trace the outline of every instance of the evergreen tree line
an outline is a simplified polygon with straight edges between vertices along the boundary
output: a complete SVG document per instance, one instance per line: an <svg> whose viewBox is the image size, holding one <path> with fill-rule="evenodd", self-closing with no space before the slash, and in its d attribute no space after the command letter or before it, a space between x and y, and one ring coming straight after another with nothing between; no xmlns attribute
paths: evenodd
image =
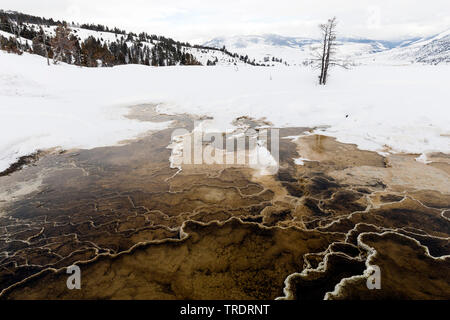
<svg viewBox="0 0 450 320"><path fill-rule="evenodd" d="M207 50L212 50L216 51L218 50L222 52L230 57L241 61L242 62L255 66L266 66L266 64L260 64L255 61L255 59L251 60L248 56L249 55L240 55L236 53L233 53L227 50L225 46L219 49L213 47L197 45L195 45L192 47L199 49L205 50L204 53ZM216 59L212 61L208 60L207 65L214 65L218 62L217 57ZM282 62L282 59L275 58L271 61Z"/></svg>
<svg viewBox="0 0 450 320"><path fill-rule="evenodd" d="M64 21L55 20L51 18L49 19L44 18L21 13L20 12L0 10L0 19L9 19L20 22L21 23L27 23L41 25L54 26L59 25L64 23Z"/></svg>
<svg viewBox="0 0 450 320"><path fill-rule="evenodd" d="M20 36L7 38L0 35L0 49L15 53L29 52L53 59L55 63L60 61L70 64L90 67L119 65L124 64L140 64L156 66L167 66L179 64L186 65L196 65L200 64L191 53L186 52L184 44L164 37L151 36L145 33L138 35L131 33L117 37L115 41L107 42L91 36L81 42L64 21L56 27L54 38L46 37L43 28L37 31L23 23L19 22ZM16 21L0 14L0 30L16 35L15 28ZM26 40L21 44L20 37L32 41L31 48Z"/></svg>
<svg viewBox="0 0 450 320"><path fill-rule="evenodd" d="M186 51L186 48L194 48L202 50L219 50L230 57L252 65L259 65L245 56L230 52L224 47L220 49L197 45L193 46L186 42L180 42L166 37L148 34L144 32L137 34L132 32L128 33L118 28L111 28L98 24L70 24L74 26L100 32L111 32L116 34L116 41L107 42L92 36L82 41L65 21L57 21L16 12L7 12L0 10L0 29L16 36L7 38L0 36L0 49L15 53L28 52L37 54L52 59L56 62L61 61L66 63L89 67L110 66L125 64L140 64L156 66L167 66L179 64L184 65L200 65L193 55ZM46 36L43 31L43 27L57 26L55 30L56 34L53 38ZM19 37L33 41L31 48L27 42L21 43ZM27 23L41 26L40 31L26 25ZM215 65L218 61L217 57L214 61L208 61L206 65Z"/></svg>

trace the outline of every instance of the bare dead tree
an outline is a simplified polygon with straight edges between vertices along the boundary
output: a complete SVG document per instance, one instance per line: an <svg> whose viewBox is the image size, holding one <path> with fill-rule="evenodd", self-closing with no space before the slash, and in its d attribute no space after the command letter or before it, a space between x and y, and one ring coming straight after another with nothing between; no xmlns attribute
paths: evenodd
<svg viewBox="0 0 450 320"><path fill-rule="evenodd" d="M38 34L32 39L32 47L33 53L34 53L41 56L46 57L47 61L47 65L50 66L49 55L49 44L47 44L47 38L43 28L40 25L40 30Z"/></svg>
<svg viewBox="0 0 450 320"><path fill-rule="evenodd" d="M323 53L321 61L321 74L319 78L319 85L325 85L327 80L328 70L329 69L331 56L335 54L336 38L336 33L335 29L337 24L336 17L332 17L334 18L328 20L327 24L323 25L323 24L319 26L322 31L323 35Z"/></svg>
<svg viewBox="0 0 450 320"><path fill-rule="evenodd" d="M322 33L322 42L320 46L316 48L313 52L313 58L305 63L303 64L311 64L320 68L319 83L321 85L325 85L327 82L329 67L332 66L339 66L347 68L349 64L348 61L339 60L335 58L337 44L336 41L336 31L337 21L336 17L331 18L326 24L320 24L319 27Z"/></svg>
<svg viewBox="0 0 450 320"><path fill-rule="evenodd" d="M319 27L321 30L323 35L322 52L320 58L320 64L321 72L319 78L319 84L323 84L322 81L324 78L325 65L325 61L327 54L327 50L328 30L328 25L326 24L320 24Z"/></svg>
<svg viewBox="0 0 450 320"><path fill-rule="evenodd" d="M327 80L328 71L330 64L330 60L332 53L334 56L335 52L336 40L336 33L335 29L337 24L336 17L334 17L328 21L328 32L327 51L325 60L325 64L323 78L323 85L325 85Z"/></svg>
<svg viewBox="0 0 450 320"><path fill-rule="evenodd" d="M42 36L43 43L43 47L45 51L48 66L50 66L49 57L49 55L47 45L47 39L45 31L43 27L41 25L40 30L40 32Z"/></svg>
<svg viewBox="0 0 450 320"><path fill-rule="evenodd" d="M9 27L11 31L14 35L16 39L16 42L19 43L20 47L20 50L22 50L22 45L21 34L23 27L20 22L19 19L18 15L16 15L16 21L15 21L10 18L8 18Z"/></svg>

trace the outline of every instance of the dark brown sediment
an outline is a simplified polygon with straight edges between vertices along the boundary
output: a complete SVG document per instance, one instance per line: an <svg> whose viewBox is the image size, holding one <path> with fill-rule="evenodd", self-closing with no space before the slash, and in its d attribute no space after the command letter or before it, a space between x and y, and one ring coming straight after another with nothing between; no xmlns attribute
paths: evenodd
<svg viewBox="0 0 450 320"><path fill-rule="evenodd" d="M284 278L302 266L302 257L306 252L323 251L329 243L337 240L342 236L311 231L306 231L293 227L285 229L277 228L266 228L254 223L244 223L238 220L232 219L222 224L214 223L203 225L188 221L183 229L188 236L182 240L175 240L139 246L132 250L131 254L124 254L114 257L100 257L88 264L80 264L83 280L83 290L68 291L64 282L67 277L65 270L45 273L20 285L6 293L6 298L19 299L49 299L53 298L70 299L202 299L206 297L213 299L273 299L281 294Z"/></svg>
<svg viewBox="0 0 450 320"><path fill-rule="evenodd" d="M324 299L326 293L334 290L335 285L343 279L362 274L365 269L364 261L350 257L344 254L338 253L331 253L326 255L326 257L323 262L324 264L322 268L310 269L311 270L306 269L300 274L295 274L290 276L287 281L290 294L288 297L289 299L304 300L319 300Z"/></svg>
<svg viewBox="0 0 450 320"><path fill-rule="evenodd" d="M425 165L414 160L418 155L395 154L384 157L373 152L359 150L355 145L341 143L330 137L312 134L308 128L281 128L280 133L280 166L277 174L261 176L246 165L183 165L181 170L170 167L172 127L192 130L194 120L202 118L185 115L159 115L152 106L132 108L129 117L145 121L173 121L172 126L118 146L45 154L35 164L0 178L0 287L2 298L91 299L272 299L278 297L305 299L341 298L440 298L450 279L445 271L438 274L431 269L441 270L448 263L450 227L450 196L448 155L433 154L433 163ZM365 268L374 250L381 253L376 260L382 270L382 290L374 293L365 286ZM408 286L395 289L402 265L408 259L426 275L416 277L427 294L421 295L413 287L414 275L407 270ZM82 291L67 290L65 268L75 263L82 268ZM235 122L243 131L269 125L267 120L242 117ZM298 157L309 159L299 166L293 160ZM295 140L286 137L305 135Z"/></svg>
<svg viewBox="0 0 450 320"><path fill-rule="evenodd" d="M16 171L17 171L23 168L24 166L29 165L37 161L42 153L41 151L37 151L33 153L32 154L20 157L17 161L11 164L8 168L3 171L0 172L0 177L9 175Z"/></svg>
<svg viewBox="0 0 450 320"><path fill-rule="evenodd" d="M386 232L381 234L368 233L362 234L359 238L360 244L370 247L373 252L367 261L371 265L377 265L381 271L381 289L368 290L366 284L366 277L362 276L343 281L336 291L327 296L331 299L439 299L446 300L450 299L450 256L435 258L429 255L426 248L414 239L392 232Z"/></svg>

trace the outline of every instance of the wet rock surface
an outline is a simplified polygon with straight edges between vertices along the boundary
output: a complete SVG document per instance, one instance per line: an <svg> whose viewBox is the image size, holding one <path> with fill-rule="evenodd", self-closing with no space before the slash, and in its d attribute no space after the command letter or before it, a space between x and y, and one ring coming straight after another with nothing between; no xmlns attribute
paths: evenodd
<svg viewBox="0 0 450 320"><path fill-rule="evenodd" d="M0 297L4 299L187 299L376 299L384 298L419 299L450 298L450 211L449 156L439 153L427 157L434 162L426 164L415 161L416 155L399 154L384 156L313 133L309 128L280 128L279 169L275 175L257 175L254 168L243 165L195 165L172 167L170 161L173 129L181 127L191 132L195 118L188 115L159 115L153 106L136 106L128 116L143 121L172 121L172 128L155 132L119 146L47 153L34 163L0 178ZM73 264L80 266L82 274L82 290L68 290L66 267ZM381 271L381 290L369 290L366 285L369 265L378 265ZM257 120L244 117L235 120L241 131L271 125L266 119ZM296 157L304 160L302 165L295 162Z"/></svg>

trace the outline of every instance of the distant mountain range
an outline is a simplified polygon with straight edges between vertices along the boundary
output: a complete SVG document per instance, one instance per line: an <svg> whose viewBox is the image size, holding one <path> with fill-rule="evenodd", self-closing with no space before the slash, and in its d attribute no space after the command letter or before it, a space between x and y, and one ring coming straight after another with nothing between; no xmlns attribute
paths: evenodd
<svg viewBox="0 0 450 320"><path fill-rule="evenodd" d="M390 61L393 63L427 63L434 64L450 62L450 30L438 34L423 38L414 38L398 41L377 40L362 38L340 37L337 42L339 46L338 53L341 58L351 59L362 63L375 60ZM254 35L223 37L218 37L204 43L203 45L210 47L221 48L225 47L227 50L241 54L248 54L250 58L255 58L257 62L264 62L281 60L290 64L299 64L306 60L311 56L311 52L320 45L320 40L306 37L290 37L271 34L265 34L263 35Z"/></svg>
<svg viewBox="0 0 450 320"><path fill-rule="evenodd" d="M446 31L432 36L414 40L406 44L402 44L383 54L391 55L394 58L400 60L419 63L435 64L444 63L450 63L450 29Z"/></svg>
<svg viewBox="0 0 450 320"><path fill-rule="evenodd" d="M240 48L245 48L252 44L262 43L273 46L282 46L294 48L300 48L310 44L319 43L320 41L313 38L284 36L273 34L263 34L265 35L247 36L221 37L214 38L203 45L218 47L223 46L224 43L234 43L233 47ZM421 38L417 38L399 41L374 40L363 38L355 38L345 37L337 39L341 42L371 44L377 46L381 45L387 48L393 48L405 43L418 40Z"/></svg>

